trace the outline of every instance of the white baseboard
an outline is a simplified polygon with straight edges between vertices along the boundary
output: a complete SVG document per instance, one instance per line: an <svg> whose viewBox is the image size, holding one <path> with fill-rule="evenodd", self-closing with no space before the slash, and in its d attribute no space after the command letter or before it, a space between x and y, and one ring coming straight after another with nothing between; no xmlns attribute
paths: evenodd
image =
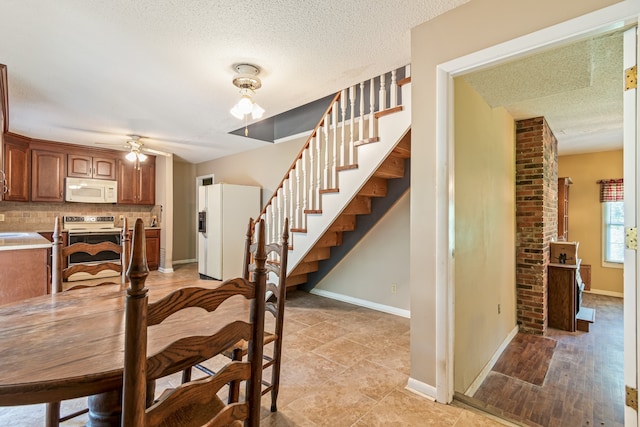
<svg viewBox="0 0 640 427"><path fill-rule="evenodd" d="M472 397L481 385L507 346L519 331L519 327L517 324L503 341L486 365L485 365L476 378L464 393L466 396L470 396Z"/></svg>
<svg viewBox="0 0 640 427"><path fill-rule="evenodd" d="M436 389L435 387L417 380L410 377L407 385L405 389L415 394L433 401L436 401Z"/></svg>
<svg viewBox="0 0 640 427"><path fill-rule="evenodd" d="M158 270L159 272L164 273L173 273L174 271L174 269L172 268L167 268L159 267Z"/></svg>
<svg viewBox="0 0 640 427"><path fill-rule="evenodd" d="M624 294L619 292L606 291L604 290L592 289L588 291L583 291L586 293L596 294L601 295L622 298L624 297Z"/></svg>
<svg viewBox="0 0 640 427"><path fill-rule="evenodd" d="M177 265L184 264L193 263L197 262L197 259L185 259L183 260L174 260L173 259L172 264Z"/></svg>
<svg viewBox="0 0 640 427"><path fill-rule="evenodd" d="M410 318L410 311L365 300L333 292L314 288L309 292L312 294L344 302L363 307L399 316L407 318Z"/></svg>

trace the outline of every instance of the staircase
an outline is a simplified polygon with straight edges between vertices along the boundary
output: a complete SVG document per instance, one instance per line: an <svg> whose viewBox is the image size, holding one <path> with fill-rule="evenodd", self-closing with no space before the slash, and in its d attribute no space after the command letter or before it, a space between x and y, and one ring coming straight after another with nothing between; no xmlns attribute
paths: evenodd
<svg viewBox="0 0 640 427"><path fill-rule="evenodd" d="M402 178L405 174L405 160L410 157L411 137L410 76L396 81L397 70L339 92L333 100L260 215L266 222L267 241L277 241L286 217L290 224L290 247L287 272L287 288L307 283L308 274L318 270L320 261L331 258L331 248L342 244L343 232L356 230L357 215L370 215L372 198L387 197L388 180Z"/></svg>

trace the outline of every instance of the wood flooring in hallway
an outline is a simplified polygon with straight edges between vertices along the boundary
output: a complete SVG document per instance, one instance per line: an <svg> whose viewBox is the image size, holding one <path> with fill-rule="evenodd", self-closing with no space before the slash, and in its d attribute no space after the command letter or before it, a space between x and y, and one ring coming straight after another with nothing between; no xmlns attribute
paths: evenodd
<svg viewBox="0 0 640 427"><path fill-rule="evenodd" d="M623 300L619 298L585 293L583 297L583 306L597 309L595 323L591 324L590 332L568 332L549 328L545 337L536 337L517 334L473 397L474 401L489 412L500 415L528 426L562 427L587 426L622 427L624 423L623 338ZM530 369L529 376L523 374Z"/></svg>

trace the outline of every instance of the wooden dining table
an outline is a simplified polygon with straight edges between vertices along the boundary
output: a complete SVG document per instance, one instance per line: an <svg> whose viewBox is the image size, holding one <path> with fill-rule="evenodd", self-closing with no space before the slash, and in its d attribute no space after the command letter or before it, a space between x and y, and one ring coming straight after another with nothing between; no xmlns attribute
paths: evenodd
<svg viewBox="0 0 640 427"><path fill-rule="evenodd" d="M10 406L52 402L85 396L89 396L89 427L120 425L120 399L122 386L125 316L126 287L115 284L37 297L0 306L0 406ZM150 328L148 338L148 354L152 354L183 334L210 334L218 329L217 325L236 319L248 319L250 302L240 297L233 297L212 314L197 308L183 310L182 315L167 319L163 324ZM148 285L150 302L156 301L173 290L189 286L217 287L220 281L199 281L192 283L181 281Z"/></svg>

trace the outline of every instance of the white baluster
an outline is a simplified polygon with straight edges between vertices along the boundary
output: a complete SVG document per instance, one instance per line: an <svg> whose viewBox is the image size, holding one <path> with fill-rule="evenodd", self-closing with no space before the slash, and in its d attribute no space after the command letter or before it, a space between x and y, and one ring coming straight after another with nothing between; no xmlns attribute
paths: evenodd
<svg viewBox="0 0 640 427"><path fill-rule="evenodd" d="M341 115L342 119L341 124L341 134L340 151L340 155L341 159L340 164L341 166L345 166L348 161L345 157L345 138L346 116L347 112L346 110L347 94L347 90L342 90L340 100Z"/></svg>
<svg viewBox="0 0 640 427"><path fill-rule="evenodd" d="M316 177L316 183L315 197L317 202L315 209L320 210L321 208L320 190L322 187L322 158L321 154L322 136L320 131L316 136L316 143L315 147L316 151L316 160L317 164L315 165Z"/></svg>
<svg viewBox="0 0 640 427"><path fill-rule="evenodd" d="M375 138L375 121L374 117L375 107L375 85L373 77L370 81L370 85L369 96L370 100L369 111L368 122L369 120L369 138Z"/></svg>
<svg viewBox="0 0 640 427"><path fill-rule="evenodd" d="M360 115L359 128L358 126L359 131L358 140L361 141L365 139L364 132L364 126L365 112L364 105L365 107L364 94L364 82L360 82L360 96L359 103Z"/></svg>
<svg viewBox="0 0 640 427"><path fill-rule="evenodd" d="M330 144L329 137L330 115L327 113L324 119L323 130L323 156L324 160L323 179L323 184L322 189L326 189L331 188L330 175Z"/></svg>
<svg viewBox="0 0 640 427"><path fill-rule="evenodd" d="M304 175L309 177L308 188L309 192L307 210L314 210L316 205L315 190L315 176L316 178L315 169L316 165L315 156L315 147L316 141L315 136L311 137L309 146L307 150L309 159L309 173Z"/></svg>
<svg viewBox="0 0 640 427"><path fill-rule="evenodd" d="M290 170L288 179L289 183L289 208L288 215L290 227L292 227L295 222L295 209L296 201L294 193L294 184L295 186L294 173L295 175L294 169Z"/></svg>
<svg viewBox="0 0 640 427"><path fill-rule="evenodd" d="M338 188L337 177L337 171L338 161L337 157L338 143L337 139L338 123L338 104L337 102L333 105L331 113L333 128L333 138L332 155L331 178L332 184L332 188Z"/></svg>
<svg viewBox="0 0 640 427"><path fill-rule="evenodd" d="M274 216L275 198L272 198L270 204L266 208L264 221L265 219L265 237L271 235L274 221L275 217ZM267 233L268 230L268 235Z"/></svg>
<svg viewBox="0 0 640 427"><path fill-rule="evenodd" d="M282 187L282 208L280 216L280 223L278 226L278 231L275 236L275 239L271 242L275 242L279 239L279 235L282 231L282 229L284 222L284 218L286 218L288 211L288 207L290 202L289 197L289 189L290 183L289 179L284 179Z"/></svg>
<svg viewBox="0 0 640 427"><path fill-rule="evenodd" d="M408 63L405 67L405 78L407 78L411 76L411 65L409 64Z"/></svg>
<svg viewBox="0 0 640 427"><path fill-rule="evenodd" d="M301 216L302 202L303 194L306 194L306 189L301 188L302 159L301 156L296 162L295 172L296 180L296 203L294 219L291 224L291 228L302 228L301 223L302 225Z"/></svg>
<svg viewBox="0 0 640 427"><path fill-rule="evenodd" d="M309 194L309 190L311 182L308 171L307 166L309 154L309 148L304 150L302 154L302 177L303 181L301 191L303 195L302 212L300 228L306 229L306 215L303 211L309 209L309 205L310 201L307 196Z"/></svg>
<svg viewBox="0 0 640 427"><path fill-rule="evenodd" d="M386 105L386 95L385 78L385 74L381 74L380 77L379 101L379 111L383 111L387 108Z"/></svg>
<svg viewBox="0 0 640 427"><path fill-rule="evenodd" d="M392 70L391 73L390 94L390 108L393 108L397 106L398 89L397 84L396 70Z"/></svg>
<svg viewBox="0 0 640 427"><path fill-rule="evenodd" d="M355 156L354 135L354 131L355 109L355 86L351 86L349 90L349 96L351 116L350 119L351 120L350 125L351 132L348 150L349 152L349 159L350 165L355 165Z"/></svg>
<svg viewBox="0 0 640 427"><path fill-rule="evenodd" d="M284 192L282 187L280 187L277 192L277 212L278 210L277 218L277 222L274 222L274 233L272 233L272 237L271 241L274 242L278 241L278 237L279 231L277 230L282 230L283 225L284 205L283 207L284 196Z"/></svg>

